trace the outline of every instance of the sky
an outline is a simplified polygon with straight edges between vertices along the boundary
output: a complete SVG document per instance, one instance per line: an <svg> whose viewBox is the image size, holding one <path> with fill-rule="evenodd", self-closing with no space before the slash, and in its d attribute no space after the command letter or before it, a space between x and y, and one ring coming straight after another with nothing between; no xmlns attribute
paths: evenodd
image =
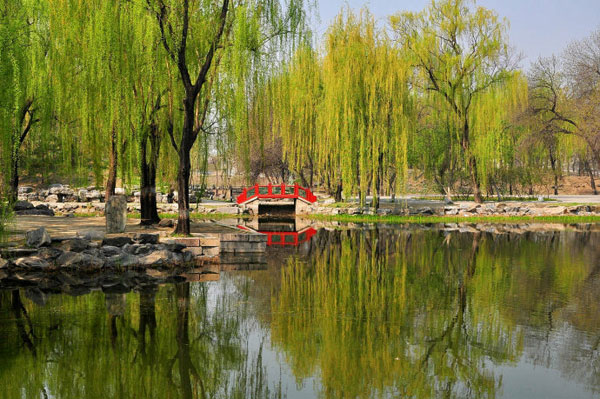
<svg viewBox="0 0 600 399"><path fill-rule="evenodd" d="M584 38L592 32L600 28L600 0L478 0L476 4L495 10L502 17L508 18L509 24L509 41L524 57L522 66L527 67L539 57L544 57L561 53L570 42ZM323 35L327 27L345 4L356 10L366 5L379 21L385 24L387 16L405 10L420 11L429 4L431 0L317 0L320 22L315 23L319 36Z"/></svg>

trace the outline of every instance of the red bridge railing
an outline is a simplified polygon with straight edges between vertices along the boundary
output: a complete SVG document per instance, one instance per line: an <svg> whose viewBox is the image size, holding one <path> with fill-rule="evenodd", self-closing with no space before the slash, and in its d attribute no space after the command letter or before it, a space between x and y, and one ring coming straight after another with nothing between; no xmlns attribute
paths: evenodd
<svg viewBox="0 0 600 399"><path fill-rule="evenodd" d="M292 185L281 184L279 185L258 185L258 184L247 188L244 188L242 193L237 198L237 203L240 204L247 202L254 199L268 198L269 199L294 199L299 198L311 203L317 202L316 196L308 189L300 186L296 184Z"/></svg>

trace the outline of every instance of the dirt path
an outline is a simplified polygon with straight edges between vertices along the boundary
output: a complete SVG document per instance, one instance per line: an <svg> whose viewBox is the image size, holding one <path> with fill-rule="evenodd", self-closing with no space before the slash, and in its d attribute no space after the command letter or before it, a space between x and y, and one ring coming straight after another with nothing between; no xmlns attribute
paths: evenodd
<svg viewBox="0 0 600 399"><path fill-rule="evenodd" d="M44 226L52 237L71 237L86 231L100 231L105 233L105 221L104 217L65 217L57 216L53 217L45 216L16 216L12 226L13 233L9 238L10 241L17 241L23 239L26 232ZM199 233L216 234L223 233L230 233L232 229L220 224L209 221L203 221L199 222L192 222L192 233ZM172 232L173 228L163 228L140 226L138 219L128 219L126 233L136 233L140 232L149 233L160 233L167 235Z"/></svg>

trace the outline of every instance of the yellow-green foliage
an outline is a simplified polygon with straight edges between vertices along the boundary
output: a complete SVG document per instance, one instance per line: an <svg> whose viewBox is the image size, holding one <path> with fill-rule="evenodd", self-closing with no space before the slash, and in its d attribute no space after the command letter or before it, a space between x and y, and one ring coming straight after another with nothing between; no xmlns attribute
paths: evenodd
<svg viewBox="0 0 600 399"><path fill-rule="evenodd" d="M390 21L399 50L409 58L414 68L413 83L418 101L434 100L432 106L445 115L442 119L449 129L439 129L439 134L450 134L449 140L456 142L451 148L458 148L465 168L469 171L471 184L475 191L475 197L479 196L479 185L485 187L489 166L497 166L509 144L506 126L511 110L516 108L523 95L526 86L520 74L512 72L506 65L509 59L506 32L506 23L499 18L496 12L482 7L476 7L474 1L464 0L435 0L422 12L403 12L391 17Z"/></svg>
<svg viewBox="0 0 600 399"><path fill-rule="evenodd" d="M392 174L404 176L406 168L406 145L410 121L408 117L409 102L407 86L409 67L393 47L384 30L378 27L373 16L365 9L357 16L348 9L339 14L327 32L322 56L308 46L301 47L290 61L274 79L271 91L275 130L283 137L284 152L290 166L297 171L310 164L328 185L342 183L346 195L359 193L363 199L369 189L376 194L376 186ZM398 185L403 181L399 177Z"/></svg>

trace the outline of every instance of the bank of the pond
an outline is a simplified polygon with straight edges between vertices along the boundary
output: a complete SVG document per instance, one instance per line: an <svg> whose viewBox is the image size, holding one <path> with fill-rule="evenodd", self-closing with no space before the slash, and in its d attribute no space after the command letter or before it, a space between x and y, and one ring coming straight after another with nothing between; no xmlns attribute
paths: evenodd
<svg viewBox="0 0 600 399"><path fill-rule="evenodd" d="M409 216L385 215L369 215L359 214L355 215L343 214L332 215L322 214L314 214L310 215L303 215L304 218L320 221L338 222L347 223L377 223L400 224L426 224L453 223L457 224L464 223L548 223L571 224L594 223L600 223L600 215L593 215L581 216L577 215L571 216L502 216L498 215L482 216Z"/></svg>

